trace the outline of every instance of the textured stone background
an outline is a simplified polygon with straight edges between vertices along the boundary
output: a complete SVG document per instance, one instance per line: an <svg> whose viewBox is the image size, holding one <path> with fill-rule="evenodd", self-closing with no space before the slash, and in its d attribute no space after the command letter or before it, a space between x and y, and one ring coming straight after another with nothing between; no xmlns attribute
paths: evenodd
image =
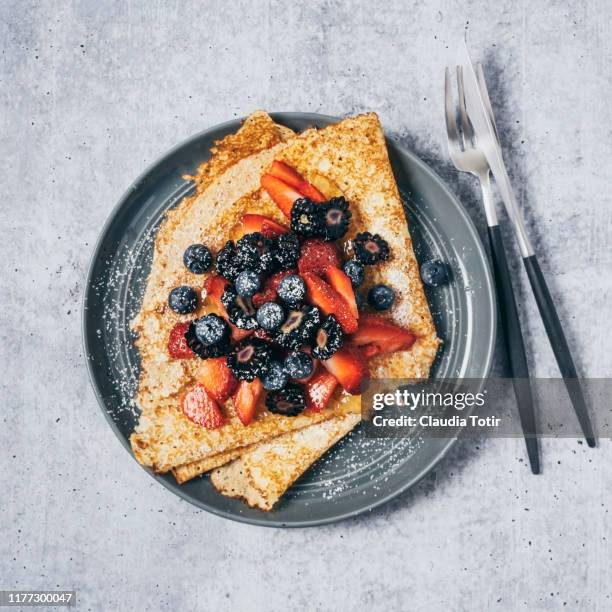
<svg viewBox="0 0 612 612"><path fill-rule="evenodd" d="M474 182L455 173L446 158L442 109L442 72L464 30L477 57L485 61L516 187L583 374L608 377L612 370L609 324L612 211L609 193L611 174L611 4L528 0L363 3L341 2L170 2L160 1L0 2L2 160L3 178L1 259L3 266L1 358L3 419L1 431L0 588L76 588L82 609L257 610L311 609L462 610L611 609L611 445L607 439L594 451L575 441L543 441L543 476L531 477L521 441L462 442L427 480L376 513L333 526L306 530L272 530L235 524L198 511L154 483L120 447L98 409L86 375L80 339L80 303L87 262L101 225L130 181L165 150L196 131L255 109L316 111L341 115L376 109L388 130L440 172L483 228ZM553 377L557 370L519 266L514 269L522 284L521 304L534 374ZM498 349L496 371L505 367Z"/></svg>

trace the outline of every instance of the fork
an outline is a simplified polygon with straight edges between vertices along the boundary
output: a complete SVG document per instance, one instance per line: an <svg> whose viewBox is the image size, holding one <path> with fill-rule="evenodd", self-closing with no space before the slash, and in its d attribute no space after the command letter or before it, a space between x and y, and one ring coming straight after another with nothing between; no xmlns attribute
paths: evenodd
<svg viewBox="0 0 612 612"><path fill-rule="evenodd" d="M477 177L480 184L488 230L494 274L506 349L529 460L533 475L540 473L539 451L531 386L521 327L506 257L506 253L498 221L490 177L490 167L485 155L478 143L466 109L463 75L461 66L457 66L456 73L458 96L458 114L453 104L451 77L449 67L445 71L445 113L449 152L452 162L458 170L470 173Z"/></svg>

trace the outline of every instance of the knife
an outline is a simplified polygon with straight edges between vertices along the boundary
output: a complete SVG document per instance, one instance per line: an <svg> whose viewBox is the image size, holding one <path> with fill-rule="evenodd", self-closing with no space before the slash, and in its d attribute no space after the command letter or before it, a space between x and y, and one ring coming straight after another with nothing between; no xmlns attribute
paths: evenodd
<svg viewBox="0 0 612 612"><path fill-rule="evenodd" d="M478 79L470 57L465 38L463 38L458 57L458 64L463 67L466 104L469 116L479 145L486 156L515 233L516 238L533 293L561 374L578 420L588 445L593 448L596 444L585 398L564 332L551 295L530 241L523 220L503 159L502 151L482 67L480 66Z"/></svg>

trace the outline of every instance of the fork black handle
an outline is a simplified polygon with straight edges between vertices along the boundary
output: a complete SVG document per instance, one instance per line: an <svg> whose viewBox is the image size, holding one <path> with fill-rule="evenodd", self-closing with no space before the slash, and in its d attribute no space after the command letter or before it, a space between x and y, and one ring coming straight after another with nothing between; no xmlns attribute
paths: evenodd
<svg viewBox="0 0 612 612"><path fill-rule="evenodd" d="M529 280L554 354L580 425L589 447L596 447L596 442L585 398L563 329L561 324L552 298L535 254L523 259Z"/></svg>
<svg viewBox="0 0 612 612"><path fill-rule="evenodd" d="M529 373L519 316L510 275L507 263L505 249L499 225L489 225L488 230L491 249L496 288L507 354L522 427L532 474L540 474L539 448L532 392L529 377Z"/></svg>

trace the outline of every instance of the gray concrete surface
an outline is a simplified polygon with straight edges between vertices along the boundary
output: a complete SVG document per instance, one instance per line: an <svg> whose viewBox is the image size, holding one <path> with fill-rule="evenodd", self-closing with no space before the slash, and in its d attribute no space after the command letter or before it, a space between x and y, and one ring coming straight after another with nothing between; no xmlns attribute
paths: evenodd
<svg viewBox="0 0 612 612"><path fill-rule="evenodd" d="M121 448L101 415L87 380L80 339L80 304L86 267L100 227L124 189L143 168L175 143L200 129L256 109L317 111L341 115L376 109L388 130L440 172L483 228L475 186L469 178L457 176L447 160L443 137L442 70L464 30L476 55L485 61L515 183L583 375L611 376L610 326L612 208L610 204L612 104L610 3L517 0L433 2L198 2L84 1L0 3L2 131L2 298L0 302L2 391L0 541L0 588L75 588L82 610L328 610L610 610L612 590L610 440L591 451L575 440L543 442L543 476L531 477L520 440L463 441L427 480L379 511L341 524L309 530L270 530L232 523L198 511L154 483ZM557 371L522 272L515 266L534 374L553 377ZM503 359L498 349L496 371L503 372Z"/></svg>

